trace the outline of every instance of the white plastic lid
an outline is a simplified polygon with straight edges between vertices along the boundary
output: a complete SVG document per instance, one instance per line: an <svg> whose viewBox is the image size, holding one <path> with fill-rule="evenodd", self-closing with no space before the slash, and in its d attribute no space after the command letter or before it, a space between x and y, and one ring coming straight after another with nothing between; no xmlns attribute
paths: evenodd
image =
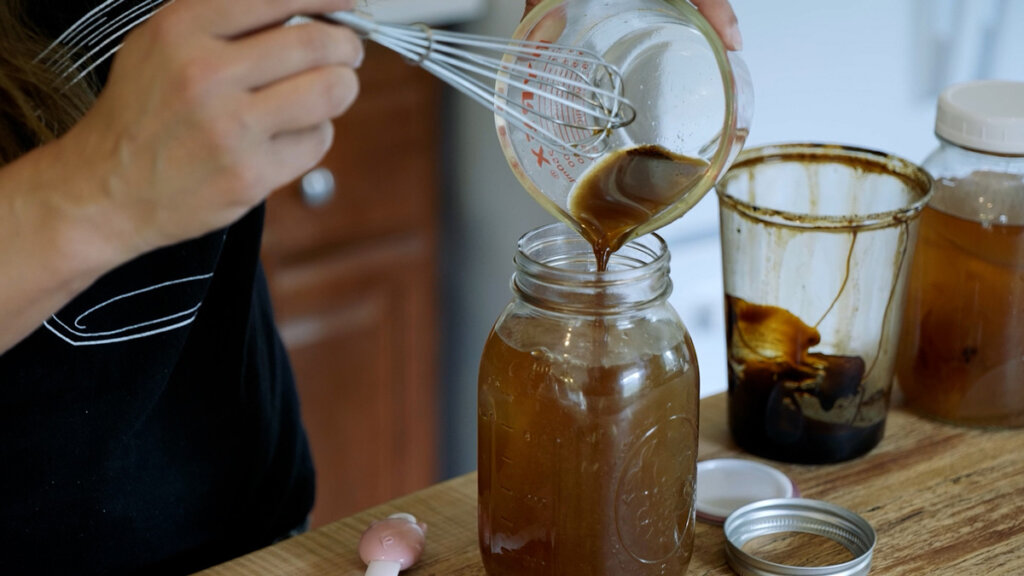
<svg viewBox="0 0 1024 576"><path fill-rule="evenodd" d="M935 127L936 135L959 146L985 152L1014 155L1024 155L1024 82L990 80L955 84L945 89L939 97Z"/></svg>
<svg viewBox="0 0 1024 576"><path fill-rule="evenodd" d="M697 464L696 500L696 511L698 518L711 523L720 524L735 510L748 504L762 500L795 497L798 493L797 488L790 478L776 468L751 460L724 458L702 461Z"/></svg>

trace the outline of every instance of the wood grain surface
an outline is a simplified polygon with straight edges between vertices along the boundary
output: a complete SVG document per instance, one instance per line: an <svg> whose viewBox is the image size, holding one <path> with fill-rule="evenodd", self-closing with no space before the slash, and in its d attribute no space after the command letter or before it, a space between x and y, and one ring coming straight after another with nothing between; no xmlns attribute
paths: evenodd
<svg viewBox="0 0 1024 576"><path fill-rule="evenodd" d="M770 463L794 479L804 497L830 501L862 515L875 529L878 535L871 575L978 575L1024 574L1024 430L973 430L932 422L895 407L890 413L884 441L868 455L846 463L817 466ZM359 537L369 522L399 511L410 512L429 524L427 549L421 562L403 575L483 576L476 536L476 476L469 474L403 497L204 572L204 576L269 575L325 575L360 576L366 571L355 550ZM701 400L699 459L721 457L753 458L743 453L729 440L724 394ZM732 575L724 554L725 539L720 527L699 522L689 575Z"/></svg>

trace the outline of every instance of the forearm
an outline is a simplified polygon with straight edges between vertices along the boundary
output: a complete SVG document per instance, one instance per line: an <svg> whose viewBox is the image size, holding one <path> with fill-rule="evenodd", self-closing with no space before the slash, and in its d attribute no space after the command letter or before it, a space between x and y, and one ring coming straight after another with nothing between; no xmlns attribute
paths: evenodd
<svg viewBox="0 0 1024 576"><path fill-rule="evenodd" d="M119 224L102 201L101 184L87 168L79 165L69 155L65 143L58 141L33 151L0 170L0 311L0 354L4 353L37 328L45 320L106 272L131 257L131 253L111 240Z"/></svg>

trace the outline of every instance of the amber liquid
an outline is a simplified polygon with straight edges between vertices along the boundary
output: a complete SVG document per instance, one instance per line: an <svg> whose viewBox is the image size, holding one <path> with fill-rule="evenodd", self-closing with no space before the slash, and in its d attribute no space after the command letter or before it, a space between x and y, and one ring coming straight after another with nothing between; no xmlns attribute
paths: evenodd
<svg viewBox="0 0 1024 576"><path fill-rule="evenodd" d="M581 225L583 235L593 246L599 270L606 269L610 256L628 240L633 231L688 195L707 173L709 165L705 160L675 154L661 147L651 145L617 151L611 154L586 173L574 189L569 204L569 212Z"/></svg>
<svg viewBox="0 0 1024 576"><path fill-rule="evenodd" d="M887 403L887 397L863 398L862 380L865 373L865 363L861 357L830 355L808 352L821 341L819 332L783 308L751 304L739 298L726 296L728 327L727 327L729 418L732 436L741 448L756 455L787 462L820 463L843 461L865 453L878 444L884 434L884 419L865 423L858 418L862 408L873 403Z"/></svg>
<svg viewBox="0 0 1024 576"><path fill-rule="evenodd" d="M923 212L903 320L897 368L897 381L910 407L931 416L959 423L983 426L1024 426L1024 226L986 226L927 207Z"/></svg>
<svg viewBox="0 0 1024 576"><path fill-rule="evenodd" d="M569 364L560 355L539 349L523 350L511 346L497 333L490 334L481 361L478 417L480 546L484 565L489 576L644 576L684 574L692 554L694 523L694 478L697 449L697 374L689 338L662 353L641 355L630 363L592 366ZM555 329L532 318L509 319L501 331L534 340L538 330ZM597 321L572 328L571 336L590 340L603 338L608 331Z"/></svg>

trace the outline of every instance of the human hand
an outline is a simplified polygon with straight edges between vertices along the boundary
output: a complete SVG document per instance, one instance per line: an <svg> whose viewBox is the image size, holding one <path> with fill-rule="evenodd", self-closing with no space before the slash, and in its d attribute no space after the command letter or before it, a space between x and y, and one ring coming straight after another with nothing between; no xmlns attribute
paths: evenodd
<svg viewBox="0 0 1024 576"><path fill-rule="evenodd" d="M734 51L742 49L742 38L738 26L738 20L728 0L690 0L708 21L721 38L726 48ZM544 0L526 0L526 6L524 15L528 13Z"/></svg>
<svg viewBox="0 0 1024 576"><path fill-rule="evenodd" d="M708 21L718 34L727 49L734 51L742 50L742 37L739 30L737 18L729 0L690 0Z"/></svg>
<svg viewBox="0 0 1024 576"><path fill-rule="evenodd" d="M352 9L355 0L177 0L130 34L114 60L109 80L93 108L60 142L66 157L80 169L68 174L89 174L96 186L78 184L74 190L83 214L95 214L109 247L122 252L114 257L124 259L229 225L266 198L269 193L317 165L331 145L333 134L331 119L343 113L359 94L356 70L363 58L362 41L345 27L316 22L286 27L278 25L293 15Z"/></svg>

